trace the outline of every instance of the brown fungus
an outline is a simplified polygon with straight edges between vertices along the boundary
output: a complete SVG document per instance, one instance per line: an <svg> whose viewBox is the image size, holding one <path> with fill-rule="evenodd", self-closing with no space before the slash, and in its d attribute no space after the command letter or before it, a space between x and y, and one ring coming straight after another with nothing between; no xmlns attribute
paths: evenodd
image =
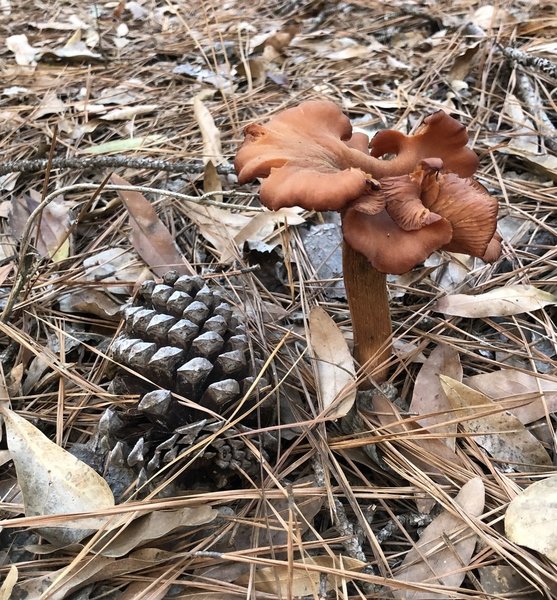
<svg viewBox="0 0 557 600"><path fill-rule="evenodd" d="M468 135L464 126L442 111L427 116L414 135L406 135L394 130L381 131L368 143L365 134L352 133L350 121L333 102L325 101L308 101L275 115L264 125L252 124L245 128L245 139L236 156L235 165L240 184L257 177L264 178L260 195L262 204L272 209L296 205L313 210L339 210L342 216L344 238L343 251L344 281L352 319L356 357L367 373L380 381L386 378L390 355L391 326L385 273L405 273L440 248L493 260L500 255L500 239L496 233L497 203L480 184L471 179L478 166L477 155L467 147Z"/></svg>
<svg viewBox="0 0 557 600"><path fill-rule="evenodd" d="M346 209L343 219L343 231L345 240L356 250L364 255L376 269L383 273L402 274L424 261L433 252L440 249L476 256L488 261L496 260L500 254L500 241L496 233L497 203L477 181L444 171L440 160L422 160L412 174L381 179L381 189L374 194L373 206L385 206L383 210L373 212L366 209L365 202L354 204Z"/></svg>
<svg viewBox="0 0 557 600"><path fill-rule="evenodd" d="M352 128L349 120L334 103L326 101L307 101L296 107L284 111L273 117L266 125L250 124L244 130L245 139L235 158L235 166L240 184L258 177L264 178L260 192L261 203L274 210L288 206L299 206L312 210L339 210L351 201L378 187L369 172L364 171L370 159L368 154L345 143L352 137Z"/></svg>

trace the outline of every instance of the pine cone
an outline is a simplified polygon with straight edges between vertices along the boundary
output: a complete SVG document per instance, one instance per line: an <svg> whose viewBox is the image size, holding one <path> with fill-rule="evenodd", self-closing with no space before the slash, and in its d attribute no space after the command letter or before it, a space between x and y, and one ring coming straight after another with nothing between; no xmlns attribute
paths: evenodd
<svg viewBox="0 0 557 600"><path fill-rule="evenodd" d="M124 308L124 332L113 341L111 350L115 362L123 367L111 384L112 392L140 394L139 404L122 412L108 411L99 424L99 445L110 450L108 468L131 469L137 473L139 485L170 463L188 447L214 435L226 422L218 419L208 419L206 411L191 409L191 405L178 401L180 396L223 416L235 408L237 401L252 389L251 402L255 401L261 388L269 385L263 377L253 386L263 361L253 356L242 320L218 290L197 276L178 276L174 271L165 275L161 285L149 280L144 283L133 303ZM273 403L269 401L242 424L234 428L226 428L223 436L208 440L205 450L198 455L187 475L188 485L206 483L219 489L228 484L230 478L243 472L254 478L259 470L259 463L254 461L239 434L249 431L247 425L270 421ZM267 434L255 440L268 448L273 448L274 438ZM250 406L248 401L242 408L243 412Z"/></svg>
<svg viewBox="0 0 557 600"><path fill-rule="evenodd" d="M221 489L229 486L232 480L246 475L251 478L258 478L260 465L246 446L240 434L249 434L250 429L242 425L231 427L224 420L205 419L170 430L153 426L140 437L129 435L130 425L128 420L122 420L113 409L107 409L101 419L96 438L92 440L89 446L73 450L76 455L98 469L98 465L93 465L92 460L98 461L99 455L104 456L103 474L119 498L124 490L135 482L136 487L142 487L148 479L155 477L151 488L157 485L156 475L163 468L171 463L190 446L196 445L195 456L192 452L185 460L195 459L176 482L178 489L183 481L188 488ZM258 438L251 437L257 444L262 456L268 460L268 453L276 451L277 439L270 432L258 432ZM221 437L213 435L222 430ZM183 463L175 468L182 470ZM167 472L162 479L172 474ZM176 492L171 488L170 493Z"/></svg>
<svg viewBox="0 0 557 600"><path fill-rule="evenodd" d="M165 274L164 283L158 284L151 280L144 283L135 302L124 309L125 332L113 342L112 353L115 361L140 374L155 384L220 414L249 390L263 361L251 356L244 325L218 290L205 283L200 276L179 276L174 272ZM172 406L172 395L156 394L149 397L149 412L161 416ZM130 386L133 392L150 391L155 387L136 378ZM260 378L259 387L269 385L265 378ZM129 385L131 378L121 377Z"/></svg>

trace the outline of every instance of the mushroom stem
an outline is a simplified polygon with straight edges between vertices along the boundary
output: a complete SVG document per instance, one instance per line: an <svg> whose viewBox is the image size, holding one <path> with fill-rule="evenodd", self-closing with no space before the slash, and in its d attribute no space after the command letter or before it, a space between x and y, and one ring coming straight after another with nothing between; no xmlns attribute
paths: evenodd
<svg viewBox="0 0 557 600"><path fill-rule="evenodd" d="M352 322L354 341L354 356L367 374L380 383L386 379L388 370L388 361L391 355L392 344L391 343L392 329L386 282L386 275L377 271L363 255L353 249L350 245L343 241L343 261L344 281Z"/></svg>

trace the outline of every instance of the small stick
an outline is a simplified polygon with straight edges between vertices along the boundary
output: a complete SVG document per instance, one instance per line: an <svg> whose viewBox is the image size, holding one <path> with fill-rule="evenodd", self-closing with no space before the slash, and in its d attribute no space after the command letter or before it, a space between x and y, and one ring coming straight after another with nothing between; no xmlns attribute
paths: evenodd
<svg viewBox="0 0 557 600"><path fill-rule="evenodd" d="M42 172L49 164L51 169L83 169L126 168L155 170L176 173L201 173L205 170L203 162L197 159L185 162L169 162L165 160L146 158L135 158L119 155L111 156L85 157L22 160L8 161L0 164L0 176L15 172L24 173ZM216 167L218 173L227 175L235 172L232 164L223 164Z"/></svg>
<svg viewBox="0 0 557 600"><path fill-rule="evenodd" d="M532 84L529 77L524 73L519 73L517 77L517 91L522 100L526 105L534 118L538 121L539 129L538 133L542 136L547 147L553 152L557 153L557 130L543 108L543 104L539 95Z"/></svg>
<svg viewBox="0 0 557 600"><path fill-rule="evenodd" d="M507 46L506 47L499 45L499 50L506 58L523 66L530 67L543 73L554 79L557 79L557 64L547 59L540 57L530 55L518 49Z"/></svg>

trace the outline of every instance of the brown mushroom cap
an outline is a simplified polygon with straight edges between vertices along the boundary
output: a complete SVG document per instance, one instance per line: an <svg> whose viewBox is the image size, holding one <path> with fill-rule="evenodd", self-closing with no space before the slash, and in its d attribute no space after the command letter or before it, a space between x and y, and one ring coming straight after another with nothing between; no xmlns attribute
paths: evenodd
<svg viewBox="0 0 557 600"><path fill-rule="evenodd" d="M421 198L423 205L432 211L441 215L450 222L453 228L453 235L451 240L443 249L453 252L465 253L471 256L484 257L496 233L498 206L497 200L489 195L483 186L471 178L461 178L453 173L437 173L427 169L427 164L422 166L425 173L421 188ZM492 244L490 249L489 256L493 260L497 259L500 253L496 255L496 245Z"/></svg>
<svg viewBox="0 0 557 600"><path fill-rule="evenodd" d="M342 220L344 239L353 249L365 256L376 270L383 273L400 274L406 273L416 265L422 262L433 252L449 242L452 235L452 228L449 222L442 218L435 222L413 231L405 231L396 224L385 210L374 216L362 213L354 208L349 208L344 212Z"/></svg>
<svg viewBox="0 0 557 600"><path fill-rule="evenodd" d="M248 125L245 129L245 139L236 156L235 165L240 184L257 177L264 178L260 195L262 203L272 209L295 205L314 210L343 210L343 229L346 242L368 259L378 271L401 274L424 260L434 251L441 248L493 260L500 255L500 242L496 234L497 201L489 196L483 187L468 177L476 171L478 160L474 152L466 147L468 136L465 127L441 110L427 117L411 137L390 129L379 133L371 141L371 157L367 151L367 136L360 133L353 134L349 120L334 103L327 101L309 101L275 115L264 125ZM395 158L382 160L378 158L389 153L395 154Z"/></svg>
<svg viewBox="0 0 557 600"><path fill-rule="evenodd" d="M370 142L370 154L374 157L380 157L389 154L396 154L394 158L385 161L391 168L389 175L394 176L412 172L421 159L438 158L442 159L445 169L453 172L463 177L469 177L475 172L478 166L478 158L472 150L466 147L468 140L468 134L465 126L441 110L426 117L414 135L407 136L397 130L384 130L377 133ZM374 175L378 177L377 171Z"/></svg>
<svg viewBox="0 0 557 600"><path fill-rule="evenodd" d="M352 128L349 120L335 103L327 101L308 101L275 115L266 125L251 124L245 128L245 139L236 156L235 165L239 182L243 183L258 177L265 177L261 190L261 202L270 208L276 209L286 206L301 206L308 209L325 210L337 210L377 186L370 174L360 168L361 164L371 160L367 153L360 150L363 144L362 138L356 135L353 148L346 143L352 136Z"/></svg>
<svg viewBox="0 0 557 600"><path fill-rule="evenodd" d="M420 160L439 158L447 169L464 176L472 175L477 166L477 157L473 151L465 147L468 137L465 127L444 112L440 111L427 117L415 135L408 136L396 131L388 130L378 133L370 143L364 133L353 133L350 122L337 105L329 101L308 101L274 115L265 125L252 124L245 127L245 139L236 156L235 166L239 182L244 183L257 177L266 178L261 187L261 202L271 209L297 205L307 209L322 210L338 210L378 188L377 179L412 173ZM387 153L395 153L395 157L389 160L376 158ZM368 151L367 144L371 145L371 156ZM368 206L368 212L377 208Z"/></svg>
<svg viewBox="0 0 557 600"><path fill-rule="evenodd" d="M427 258L433 251L443 249L479 257L491 262L499 257L501 250L500 239L495 231L497 220L497 201L489 195L481 185L473 180L441 171L442 164L438 159L422 161L413 174L381 179L381 190L373 193L374 206L380 206L380 202L374 197L382 196L386 210L374 211L366 210L365 202L358 201L345 211L343 218L343 229L345 240L356 250L365 255L375 268L382 272L397 274L404 273Z"/></svg>

